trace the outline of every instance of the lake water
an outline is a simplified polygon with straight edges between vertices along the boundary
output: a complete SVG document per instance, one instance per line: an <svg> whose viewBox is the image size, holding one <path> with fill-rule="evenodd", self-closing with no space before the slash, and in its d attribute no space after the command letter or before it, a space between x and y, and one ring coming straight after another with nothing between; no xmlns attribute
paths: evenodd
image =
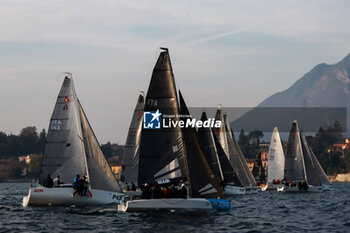
<svg viewBox="0 0 350 233"><path fill-rule="evenodd" d="M319 193L308 193L292 194L272 192L262 192L258 194L235 197L232 201L232 210L229 212L191 213L182 212L178 213L163 212L141 213L118 213L115 206L81 208L77 207L22 207L22 197L26 195L30 184L26 183L0 183L0 232L109 232L291 232L350 232L350 183L334 183L335 190L331 192Z"/></svg>

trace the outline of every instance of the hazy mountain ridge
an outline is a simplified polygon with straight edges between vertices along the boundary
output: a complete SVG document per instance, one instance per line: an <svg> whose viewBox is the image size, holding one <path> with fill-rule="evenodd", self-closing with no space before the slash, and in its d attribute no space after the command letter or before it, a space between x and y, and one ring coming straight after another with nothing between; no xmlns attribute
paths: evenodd
<svg viewBox="0 0 350 233"><path fill-rule="evenodd" d="M288 132L291 124L294 119L298 120L302 128L311 132L316 132L320 126L327 128L332 125L337 119L348 133L350 130L350 115L344 110L334 109L334 107L350 109L350 52L346 57L336 64L329 65L324 63L317 65L310 71L304 75L286 90L274 94L263 101L255 108L231 123L231 126L236 132L243 128L245 131L252 130L272 131L274 125L278 126L280 130ZM312 109L309 116L306 107L322 107L323 110Z"/></svg>
<svg viewBox="0 0 350 233"><path fill-rule="evenodd" d="M290 87L284 91L275 94L269 97L260 103L257 107L350 107L350 80L349 76L350 72L350 52L345 58L336 64L330 65L323 63L316 66L297 81Z"/></svg>

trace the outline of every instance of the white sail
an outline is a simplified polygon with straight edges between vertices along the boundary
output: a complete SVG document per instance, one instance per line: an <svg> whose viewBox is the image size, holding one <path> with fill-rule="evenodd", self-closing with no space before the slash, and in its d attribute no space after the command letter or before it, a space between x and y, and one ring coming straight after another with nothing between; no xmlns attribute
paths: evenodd
<svg viewBox="0 0 350 233"><path fill-rule="evenodd" d="M284 154L280 137L277 126L275 126L272 134L271 139L269 150L268 163L268 170L267 174L268 178L268 183L272 185L274 179L276 181L278 180L282 181L284 177L284 168L285 158Z"/></svg>
<svg viewBox="0 0 350 233"><path fill-rule="evenodd" d="M76 174L85 175L87 174L87 169L83 141L77 95L76 97L73 81L71 75L67 75L65 78L58 96L56 103L50 122L48 133L48 135L41 167L40 184L46 177L48 173L53 177L59 174L63 183L71 183Z"/></svg>

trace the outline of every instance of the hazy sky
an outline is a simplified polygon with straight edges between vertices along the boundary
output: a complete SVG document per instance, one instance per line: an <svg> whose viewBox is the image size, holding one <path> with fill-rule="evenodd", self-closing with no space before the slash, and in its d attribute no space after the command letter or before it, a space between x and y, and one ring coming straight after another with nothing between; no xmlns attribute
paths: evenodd
<svg viewBox="0 0 350 233"><path fill-rule="evenodd" d="M124 144L132 113L140 90L147 91L153 67L161 46L169 47L176 80L189 106L215 106L220 103L225 107L250 107L255 106L272 94L287 88L318 63L336 63L350 52L350 40L349 19L350 1L322 0L265 1L261 0L251 1L187 1L161 1L69 0L46 1L40 0L0 0L0 108L0 131L17 134L24 126L35 126L39 129L47 128L63 77L60 73L66 71L72 72L77 93L96 135L101 143L108 141Z"/></svg>

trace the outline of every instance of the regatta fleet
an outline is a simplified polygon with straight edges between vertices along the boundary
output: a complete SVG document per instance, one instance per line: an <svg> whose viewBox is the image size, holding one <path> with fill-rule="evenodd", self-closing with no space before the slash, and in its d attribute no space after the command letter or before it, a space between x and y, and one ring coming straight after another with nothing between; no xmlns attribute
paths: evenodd
<svg viewBox="0 0 350 233"><path fill-rule="evenodd" d="M28 195L23 198L23 206L68 205L80 206L118 204L118 211L127 212L158 210L179 210L200 211L215 210L224 211L232 209L230 199L239 195L256 194L262 191L301 192L320 192L332 189L332 185L328 179L306 139L304 134L299 128L297 121L293 121L289 136L286 151L283 147L277 126L273 130L270 143L266 184L258 187L257 176L264 174L261 163L257 160L253 176L231 128L229 119L222 106L218 106L215 116L209 117L206 111L202 111L200 119L193 118L180 91L176 85L168 49L162 48L154 68L147 93L139 93L127 136L123 157L121 182L137 184L137 190L122 190L120 183L115 177L104 155L75 91L72 75L67 73L59 93L49 124L48 135L41 167L41 173L39 183L30 188ZM167 190L179 188L186 191L185 197L169 196L164 195L163 198L144 198L149 185ZM78 191L72 179L78 175L86 177L85 185L88 195L73 195ZM61 184L54 187L45 187L44 182L48 175L60 177Z"/></svg>

